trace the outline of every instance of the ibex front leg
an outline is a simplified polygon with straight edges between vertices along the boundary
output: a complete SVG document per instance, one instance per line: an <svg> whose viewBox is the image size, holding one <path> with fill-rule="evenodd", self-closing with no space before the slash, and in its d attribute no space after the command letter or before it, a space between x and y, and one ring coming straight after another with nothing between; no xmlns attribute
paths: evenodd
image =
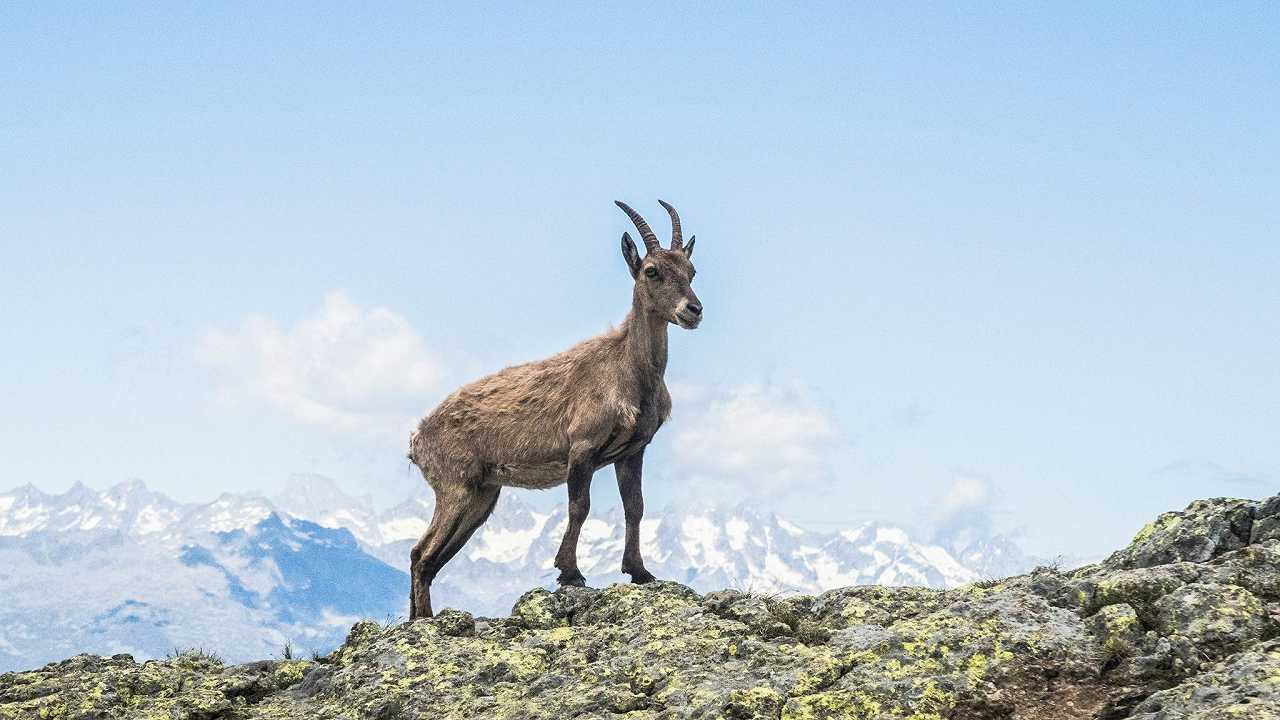
<svg viewBox="0 0 1280 720"><path fill-rule="evenodd" d="M626 525L625 542L621 571L631 576L632 582L638 584L651 582L656 578L644 567L639 548L640 523L643 517L644 505L641 480L642 476L643 449L635 454L615 463L615 471L623 505Z"/></svg>
<svg viewBox="0 0 1280 720"><path fill-rule="evenodd" d="M562 585L585 586L586 582L578 567L576 553L581 527L588 515L590 507L590 485L595 468L591 456L592 452L589 446L575 444L570 456L567 472L568 500L568 518L566 530L554 564L556 568L561 571L557 581Z"/></svg>

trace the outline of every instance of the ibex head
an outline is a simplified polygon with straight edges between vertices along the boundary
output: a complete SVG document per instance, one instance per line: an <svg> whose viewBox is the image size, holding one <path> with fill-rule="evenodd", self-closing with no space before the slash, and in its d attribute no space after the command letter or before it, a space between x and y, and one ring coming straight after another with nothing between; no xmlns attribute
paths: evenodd
<svg viewBox="0 0 1280 720"><path fill-rule="evenodd" d="M696 238L691 237L687 245L683 243L680 219L676 211L669 203L658 200L670 215L672 226L672 238L669 250L662 248L656 235L641 215L624 203L615 201L634 223L646 247L646 254L642 259L628 233L623 234L621 244L624 257L636 284L635 299L649 310L686 329L695 329L702 320L702 305L690 286L696 271L690 261Z"/></svg>

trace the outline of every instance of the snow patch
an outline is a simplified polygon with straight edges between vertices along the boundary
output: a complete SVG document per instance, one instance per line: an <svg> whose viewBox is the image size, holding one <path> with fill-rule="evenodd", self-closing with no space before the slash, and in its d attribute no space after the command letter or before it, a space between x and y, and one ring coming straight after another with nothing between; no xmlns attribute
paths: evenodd
<svg viewBox="0 0 1280 720"><path fill-rule="evenodd" d="M880 527L876 529L875 543L886 543L898 545L906 545L910 543L907 534L901 528Z"/></svg>
<svg viewBox="0 0 1280 720"><path fill-rule="evenodd" d="M843 531L838 536L852 543L856 543L862 540L862 538L867 528L865 526L857 528Z"/></svg>
<svg viewBox="0 0 1280 720"><path fill-rule="evenodd" d="M974 571L964 567L949 554L944 548L934 545L918 547L919 551L926 561L940 572L943 576L947 587L953 587L969 583L979 579Z"/></svg>
<svg viewBox="0 0 1280 720"><path fill-rule="evenodd" d="M804 534L804 530L798 526L786 520L779 518L777 521L778 526L791 535L796 536Z"/></svg>
<svg viewBox="0 0 1280 720"><path fill-rule="evenodd" d="M598 519L588 518L582 525L580 536L581 540L588 543L592 543L611 538L613 531L612 526L602 520Z"/></svg>
<svg viewBox="0 0 1280 720"><path fill-rule="evenodd" d="M326 527L339 528L359 528L363 529L364 523L363 519L355 514L348 510L343 509L335 511L331 514L323 518L323 520L316 523Z"/></svg>
<svg viewBox="0 0 1280 720"><path fill-rule="evenodd" d="M214 511L209 515L206 526L212 532L228 532L234 530L250 528L269 516L272 512L271 508L264 503L238 503L233 500L224 499L215 502L210 508Z"/></svg>
<svg viewBox="0 0 1280 720"><path fill-rule="evenodd" d="M735 550L741 550L746 546L747 534L750 526L746 521L738 517L733 517L725 524L725 532L729 539L730 547Z"/></svg>
<svg viewBox="0 0 1280 720"><path fill-rule="evenodd" d="M681 529L684 548L690 557L704 566L718 567L727 564L727 557L715 546L720 533L719 529L706 517L687 517L682 524Z"/></svg>
<svg viewBox="0 0 1280 720"><path fill-rule="evenodd" d="M662 519L642 519L640 525L640 542L642 557L658 562L665 562L671 555L670 549L661 545L658 538L658 532L662 523Z"/></svg>
<svg viewBox="0 0 1280 720"><path fill-rule="evenodd" d="M379 526L379 530L382 540L386 543L404 540L416 540L424 534L430 525L426 520L416 517L405 517L386 521Z"/></svg>
<svg viewBox="0 0 1280 720"><path fill-rule="evenodd" d="M138 535L146 535L164 530L176 519L172 513L162 513L153 506L147 506L137 514L134 526L134 533Z"/></svg>
<svg viewBox="0 0 1280 720"><path fill-rule="evenodd" d="M522 560L541 533L550 516L542 514L532 513L533 522L528 528L516 530L489 528L482 528L478 539L480 543L466 556L472 560L483 559L498 563L508 563ZM586 524L584 524L584 535L586 531Z"/></svg>
<svg viewBox="0 0 1280 720"><path fill-rule="evenodd" d="M780 582L785 585L787 589L798 589L805 588L808 584L803 575L792 568L780 557L775 552L769 552L765 557L764 573L776 582Z"/></svg>
<svg viewBox="0 0 1280 720"><path fill-rule="evenodd" d="M855 585L859 583L861 575L857 568L842 570L840 565L831 555L818 555L809 559L809 566L814 573L817 587L823 589Z"/></svg>

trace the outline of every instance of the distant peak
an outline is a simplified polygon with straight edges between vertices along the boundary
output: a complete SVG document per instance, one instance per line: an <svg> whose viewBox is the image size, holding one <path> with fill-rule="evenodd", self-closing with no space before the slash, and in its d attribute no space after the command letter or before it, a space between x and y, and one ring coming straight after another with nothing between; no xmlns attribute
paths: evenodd
<svg viewBox="0 0 1280 720"><path fill-rule="evenodd" d="M263 516L229 529L232 533L245 533L251 536L291 529L294 518L285 513L272 511Z"/></svg>
<svg viewBox="0 0 1280 720"><path fill-rule="evenodd" d="M143 480L136 478L131 478L115 484L108 488L107 493L113 496L120 496L144 494L149 494L151 491Z"/></svg>
<svg viewBox="0 0 1280 720"><path fill-rule="evenodd" d="M289 476L283 491L271 499L277 504L289 510L298 510L304 514L327 510L346 509L372 510L372 499L367 495L356 497L345 492L335 480L323 475L311 473L299 473Z"/></svg>
<svg viewBox="0 0 1280 720"><path fill-rule="evenodd" d="M97 493L82 482L77 480L67 491L64 495L70 498L74 499L90 497L96 497Z"/></svg>
<svg viewBox="0 0 1280 720"><path fill-rule="evenodd" d="M15 488L7 494L22 497L44 497L47 495L31 482L27 482Z"/></svg>
<svg viewBox="0 0 1280 720"><path fill-rule="evenodd" d="M530 506L522 499L518 493L508 492L499 496L497 509L506 512L516 512L523 513L532 511Z"/></svg>
<svg viewBox="0 0 1280 720"><path fill-rule="evenodd" d="M761 516L768 515L767 511L763 510L757 501L751 500L732 501L728 500L719 500L699 496L670 502L661 510L663 515L686 515L691 516L728 515L739 514L751 516Z"/></svg>

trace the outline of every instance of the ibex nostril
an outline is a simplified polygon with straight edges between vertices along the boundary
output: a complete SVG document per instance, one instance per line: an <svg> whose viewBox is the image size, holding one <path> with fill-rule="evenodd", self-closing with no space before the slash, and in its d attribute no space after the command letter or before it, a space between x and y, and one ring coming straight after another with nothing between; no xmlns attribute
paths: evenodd
<svg viewBox="0 0 1280 720"><path fill-rule="evenodd" d="M701 315L703 309L701 305L697 303L688 303L685 308L695 315Z"/></svg>

